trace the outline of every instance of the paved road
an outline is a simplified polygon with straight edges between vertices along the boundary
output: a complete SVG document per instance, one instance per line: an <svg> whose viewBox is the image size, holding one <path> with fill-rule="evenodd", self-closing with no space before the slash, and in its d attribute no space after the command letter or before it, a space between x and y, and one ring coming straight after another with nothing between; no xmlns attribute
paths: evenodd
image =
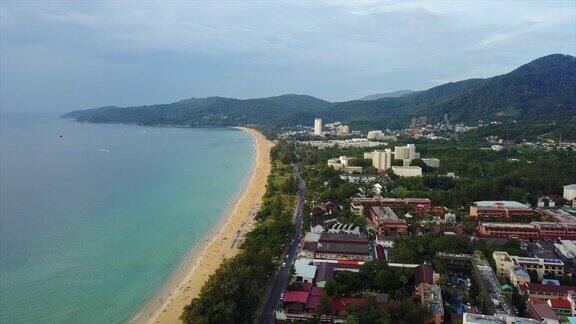
<svg viewBox="0 0 576 324"><path fill-rule="evenodd" d="M275 319L275 311L280 303L280 297L286 286L289 275L289 270L295 259L296 255L301 239L302 216L306 190L304 182L300 177L298 165L294 165L294 175L299 181L299 188L297 198L297 204L294 213L294 222L295 226L294 243L289 247L288 251L283 254L283 261L285 255L289 253L289 257L284 268L280 267L274 279L273 285L267 297L265 307L260 318L255 323L265 324L274 323Z"/></svg>

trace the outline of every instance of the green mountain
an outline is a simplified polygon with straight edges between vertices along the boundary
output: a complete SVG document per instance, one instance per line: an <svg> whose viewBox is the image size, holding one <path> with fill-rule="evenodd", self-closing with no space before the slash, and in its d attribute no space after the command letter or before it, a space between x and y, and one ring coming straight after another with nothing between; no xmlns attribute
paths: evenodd
<svg viewBox="0 0 576 324"><path fill-rule="evenodd" d="M244 100L220 97L196 98L187 99L167 104L121 108L115 107L105 107L72 112L64 115L63 118L74 118L79 121L98 123L133 123L147 125L175 125L198 126L231 126L252 124L273 126L307 124L318 114L334 104L311 96L289 94L274 97Z"/></svg>
<svg viewBox="0 0 576 324"><path fill-rule="evenodd" d="M552 54L535 60L505 74L485 79L472 79L444 84L424 91L415 92L399 97L391 97L373 100L359 100L337 103L332 103L306 95L284 95L275 97L244 100L218 97L192 98L168 104L123 108L105 107L69 113L63 117L74 118L80 121L134 123L149 125L229 126L240 125L257 125L270 129L280 126L309 125L315 116L321 116L327 122L341 120L361 129L376 128L400 128L407 127L412 116L427 116L431 122L440 121L446 113L452 122L463 122L472 123L480 120L489 121L498 120L525 123L533 122L544 123L576 124L576 58L568 55Z"/></svg>
<svg viewBox="0 0 576 324"><path fill-rule="evenodd" d="M356 101L339 103L323 116L326 118L346 120L353 123L378 127L405 127L412 116L426 116L432 121L440 121L444 114L448 114L451 121L466 122L475 122L479 120L539 120L543 118L570 117L576 115L576 58L568 55L555 54L540 58L522 66L509 73L486 79L472 79L444 84L427 90L396 98L387 98L371 101Z"/></svg>
<svg viewBox="0 0 576 324"><path fill-rule="evenodd" d="M390 98L401 97L410 94L414 93L414 91L410 90L396 90L398 91L386 92L387 93L374 94L363 97L361 100L375 100L385 98Z"/></svg>

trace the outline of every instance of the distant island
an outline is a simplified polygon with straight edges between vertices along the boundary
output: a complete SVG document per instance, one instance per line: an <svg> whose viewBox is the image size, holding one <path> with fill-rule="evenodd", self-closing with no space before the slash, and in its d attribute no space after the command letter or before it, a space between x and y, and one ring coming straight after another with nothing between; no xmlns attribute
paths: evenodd
<svg viewBox="0 0 576 324"><path fill-rule="evenodd" d="M529 129L525 134L530 134L532 128L537 127L540 134L560 128L565 130L566 136L576 136L573 126L576 122L576 58L569 55L553 54L539 58L505 74L485 79L472 79L444 84L424 91L372 100L358 100L343 102L330 102L307 95L290 94L273 97L242 100L222 97L192 98L166 104L120 108L112 106L70 112L62 116L84 122L101 123L131 123L145 125L174 125L195 127L204 126L256 126L272 137L275 130L284 127L293 127L297 125L306 125L316 116L328 122L345 121L352 127L362 130L379 129L397 129L407 127L413 117L424 116L431 122L441 121L447 113L452 122L475 123L479 121L495 121L507 123L515 123L515 127Z"/></svg>

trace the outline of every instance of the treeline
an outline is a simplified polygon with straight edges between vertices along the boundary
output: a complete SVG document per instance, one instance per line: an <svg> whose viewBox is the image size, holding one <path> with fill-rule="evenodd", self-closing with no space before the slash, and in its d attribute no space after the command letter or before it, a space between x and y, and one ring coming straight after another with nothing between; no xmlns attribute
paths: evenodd
<svg viewBox="0 0 576 324"><path fill-rule="evenodd" d="M406 263L414 263L418 264L426 262L431 263L438 252L451 253L465 253L472 254L479 251L490 260L494 251L505 251L512 255L522 255L522 251L518 240L509 240L505 243L500 245L480 240L471 241L468 237L463 236L449 235L439 236L430 234L415 236L408 236L397 239L390 252L393 262Z"/></svg>
<svg viewBox="0 0 576 324"><path fill-rule="evenodd" d="M514 149L498 152L476 148L457 147L449 146L428 148L424 145L421 149L423 155L439 158L441 162L441 168L418 178L398 178L394 180L395 189L393 195L399 197L428 197L436 204L451 207L466 206L475 201L482 200L512 200L528 203L535 204L539 195L555 194L562 197L562 186L568 184L576 182L576 153L563 151L552 151L546 152L529 149ZM459 178L453 179L444 175L448 172L454 172Z"/></svg>
<svg viewBox="0 0 576 324"><path fill-rule="evenodd" d="M277 158L272 157L274 165L268 179L267 188L262 207L257 215L257 222L253 230L248 233L240 247L240 252L235 256L225 261L215 273L211 275L202 288L199 296L186 306L181 318L184 323L204 324L213 323L251 323L258 308L267 282L277 268L279 257L288 236L293 233L294 227L292 220L292 213L294 206L294 180L291 174L289 166L282 165Z"/></svg>
<svg viewBox="0 0 576 324"><path fill-rule="evenodd" d="M413 301L412 296L414 289L414 273L412 269L396 268L390 267L385 261L368 261L362 265L359 272L343 271L336 274L334 278L327 281L325 287L325 297L337 298L341 297L362 296L365 300L363 307L357 307L349 304L347 323L422 323L430 314L429 310ZM377 307L375 293L385 293L390 295L390 301L384 309Z"/></svg>

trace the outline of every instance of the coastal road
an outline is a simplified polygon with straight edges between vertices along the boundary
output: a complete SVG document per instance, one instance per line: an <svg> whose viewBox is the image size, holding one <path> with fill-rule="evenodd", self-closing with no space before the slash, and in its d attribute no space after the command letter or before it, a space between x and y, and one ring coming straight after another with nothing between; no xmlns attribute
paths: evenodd
<svg viewBox="0 0 576 324"><path fill-rule="evenodd" d="M286 267L280 267L279 270L275 276L272 287L269 291L268 296L265 297L266 303L259 320L258 318L255 323L264 324L274 323L275 319L275 311L281 302L280 299L282 293L286 287L289 276L289 270L295 259L301 239L302 216L306 193L305 183L300 176L298 165L297 164L293 166L295 178L299 181L296 207L294 213L294 221L295 227L294 238L294 242L288 249L288 250L282 257L283 262L286 262ZM285 254L288 254L289 258L284 261Z"/></svg>

